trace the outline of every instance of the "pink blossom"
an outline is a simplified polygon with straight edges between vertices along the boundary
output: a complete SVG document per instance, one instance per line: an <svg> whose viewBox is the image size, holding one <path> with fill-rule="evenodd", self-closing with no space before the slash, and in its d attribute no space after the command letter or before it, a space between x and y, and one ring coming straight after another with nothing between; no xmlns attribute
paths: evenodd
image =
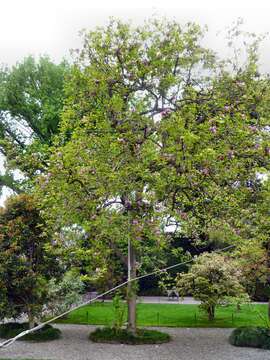
<svg viewBox="0 0 270 360"><path fill-rule="evenodd" d="M217 131L217 127L214 125L209 128L210 132L212 132L214 135Z"/></svg>
<svg viewBox="0 0 270 360"><path fill-rule="evenodd" d="M203 168L202 170L202 174L207 175L209 175L209 169L207 168Z"/></svg>
<svg viewBox="0 0 270 360"><path fill-rule="evenodd" d="M170 114L171 110L169 109L165 109L161 112L161 116L164 117L168 116Z"/></svg>
<svg viewBox="0 0 270 360"><path fill-rule="evenodd" d="M254 125L249 125L248 127L251 131L256 132L257 131L257 127Z"/></svg>
<svg viewBox="0 0 270 360"><path fill-rule="evenodd" d="M237 81L236 83L238 86L243 88L245 85L245 83L241 81Z"/></svg>
<svg viewBox="0 0 270 360"><path fill-rule="evenodd" d="M188 216L186 212L181 212L180 215L182 219L186 220Z"/></svg>
<svg viewBox="0 0 270 360"><path fill-rule="evenodd" d="M227 154L228 158L231 159L234 157L234 151L233 150L229 150Z"/></svg>

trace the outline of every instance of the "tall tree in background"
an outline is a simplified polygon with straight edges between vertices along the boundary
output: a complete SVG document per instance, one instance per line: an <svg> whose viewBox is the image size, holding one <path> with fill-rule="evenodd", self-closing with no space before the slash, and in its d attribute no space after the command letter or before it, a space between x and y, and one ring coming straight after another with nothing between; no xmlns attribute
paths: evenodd
<svg viewBox="0 0 270 360"><path fill-rule="evenodd" d="M249 191L249 193L241 207L237 220L238 224L238 230L242 240L241 245L238 251L236 251L235 257L239 259L247 282L249 286L254 286L255 281L261 280L262 283L270 285L270 210L270 184L269 175L265 177L258 189L254 189L254 185ZM268 316L270 320L270 300L269 287L268 290Z"/></svg>
<svg viewBox="0 0 270 360"><path fill-rule="evenodd" d="M23 181L15 181L12 170L20 170L22 175L27 178L33 176L36 172L46 168L47 148L51 144L52 138L58 131L58 126L63 105L64 96L63 90L64 78L68 71L68 66L66 62L58 64L53 63L47 56L41 57L37 60L30 56L21 62L10 68L2 68L0 72L0 151L6 160L6 173L0 177L0 186L7 186L16 192L21 192Z"/></svg>
<svg viewBox="0 0 270 360"><path fill-rule="evenodd" d="M225 215L231 219L240 198L248 192L247 181L253 181L259 169L266 167L269 154L267 142L268 134L262 130L268 115L269 86L267 80L258 78L256 66L256 44L249 47L247 61L240 73L227 69L223 62L217 61L211 51L202 47L200 43L203 33L199 26L192 24L182 27L178 23L154 20L142 27L135 28L113 20L107 28L84 34L84 48L79 52L70 81L67 85L67 102L59 134L50 162L49 172L39 178L39 190L53 222L60 224L81 224L91 237L102 244L105 235L126 256L129 243L129 279L134 279L143 261L149 261L149 256L142 257L150 248L153 255L162 245L165 226L168 219L173 219L174 224L181 224L182 230L196 238L199 232L206 232L215 225L216 219L233 233L234 229L230 223L222 223ZM128 288L128 327L131 332L136 332L136 286L129 281ZM263 115L258 119L257 111Z"/></svg>

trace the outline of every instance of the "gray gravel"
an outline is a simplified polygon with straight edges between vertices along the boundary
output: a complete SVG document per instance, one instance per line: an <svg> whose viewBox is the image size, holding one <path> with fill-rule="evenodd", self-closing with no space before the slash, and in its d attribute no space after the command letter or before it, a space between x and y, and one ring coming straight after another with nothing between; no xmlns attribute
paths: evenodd
<svg viewBox="0 0 270 360"><path fill-rule="evenodd" d="M87 337L89 332L95 328L94 326L76 325L56 325L61 329L63 334L62 339L53 341L48 343L20 342L15 343L9 348L0 350L0 358L7 358L20 359L24 358L31 359L72 360L159 360L270 360L270 351L255 349L233 347L228 343L228 339L231 329L167 328L162 329L171 334L173 339L170 343L159 345L141 345L137 346L127 345L96 344L89 341Z"/></svg>

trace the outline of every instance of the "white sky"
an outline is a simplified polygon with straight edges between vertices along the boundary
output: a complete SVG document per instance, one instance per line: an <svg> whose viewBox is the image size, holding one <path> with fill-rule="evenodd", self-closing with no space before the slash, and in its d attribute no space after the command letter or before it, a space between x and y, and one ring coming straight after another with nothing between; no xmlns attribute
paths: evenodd
<svg viewBox="0 0 270 360"><path fill-rule="evenodd" d="M232 24L239 17L243 18L245 30L260 33L270 32L270 0L228 0L224 1L216 0L112 0L6 0L0 0L0 64L14 64L30 54L37 56L43 54L48 54L53 60L58 62L64 57L69 58L69 49L80 47L80 38L78 34L81 29L86 28L92 29L98 26L106 24L110 16L116 17L125 20L131 20L136 24L141 23L146 19L154 15L163 16L174 19L181 23L195 21L202 25L208 25L209 29L208 41L209 45L221 53L225 47L224 41L216 36L217 32ZM268 37L264 42L261 52L262 56L261 63L264 70L270 71L269 53L270 49L270 41ZM0 199L1 205L6 195ZM0 163L0 171L2 167Z"/></svg>
<svg viewBox="0 0 270 360"><path fill-rule="evenodd" d="M216 32L225 28L239 17L244 19L246 29L258 33L270 31L270 0L229 0L223 1L213 0L111 0L5 0L0 0L0 63L13 64L29 54L37 55L46 53L52 57L55 61L59 61L63 56L68 57L70 48L76 48L80 46L80 39L77 33L83 28L93 28L97 26L106 24L110 15L125 20L131 20L137 24L152 15L161 16L165 15L169 18L174 18L180 22L195 21L209 26L210 33L209 38L214 48L222 51L222 41L216 39ZM269 39L265 44L263 50L263 63L267 65L268 61L266 60L270 46Z"/></svg>

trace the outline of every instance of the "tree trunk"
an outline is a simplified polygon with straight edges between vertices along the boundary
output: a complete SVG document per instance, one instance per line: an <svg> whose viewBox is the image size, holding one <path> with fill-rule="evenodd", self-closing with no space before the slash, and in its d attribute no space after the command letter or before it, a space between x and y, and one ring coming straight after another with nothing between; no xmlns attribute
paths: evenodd
<svg viewBox="0 0 270 360"><path fill-rule="evenodd" d="M208 312L208 319L209 321L213 321L215 317L215 307L216 306L212 305L210 307L209 305Z"/></svg>
<svg viewBox="0 0 270 360"><path fill-rule="evenodd" d="M27 314L28 312L28 317L29 329L30 329L34 328L35 324L34 316L32 310L31 306L29 306L28 309Z"/></svg>
<svg viewBox="0 0 270 360"><path fill-rule="evenodd" d="M133 282L129 282L127 286L127 293L128 315L128 324L127 328L131 333L135 334L136 332L136 285L135 281ZM129 280L134 279L136 276L136 254L135 249L131 242L130 241L129 248Z"/></svg>

